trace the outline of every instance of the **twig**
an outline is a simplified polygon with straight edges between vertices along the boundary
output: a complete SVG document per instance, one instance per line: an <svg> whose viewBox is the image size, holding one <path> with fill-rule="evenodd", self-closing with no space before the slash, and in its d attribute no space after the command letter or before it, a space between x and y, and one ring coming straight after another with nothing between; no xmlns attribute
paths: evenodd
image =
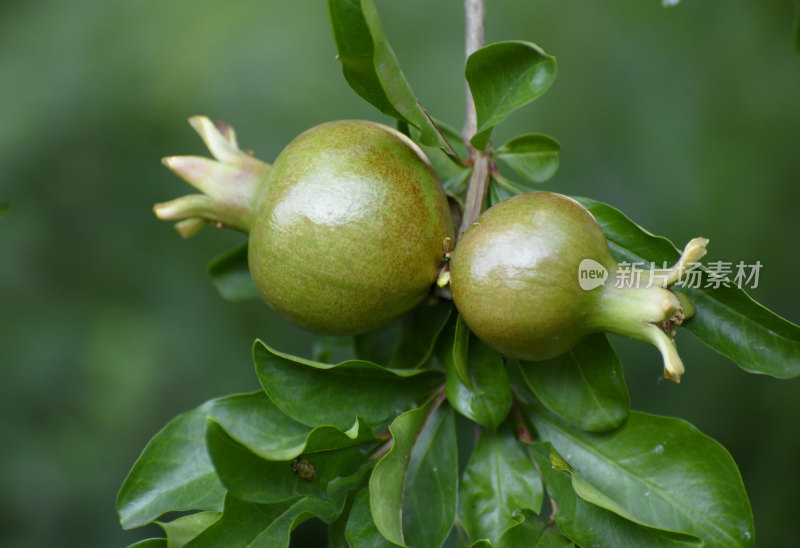
<svg viewBox="0 0 800 548"><path fill-rule="evenodd" d="M471 54L485 45L485 0L465 0L465 27L466 58L469 58ZM468 85L466 88L466 117L463 132L464 143L469 147L469 141L477 130L477 120L474 102Z"/></svg>
<svg viewBox="0 0 800 548"><path fill-rule="evenodd" d="M477 131L477 117L474 101L468 86L466 92L466 114L465 123L462 134L465 145L468 150L473 167L468 186L461 226L458 231L457 238L476 220L482 211L490 178L489 159L488 155L472 146L470 140ZM485 42L485 0L465 0L465 22L466 54L467 58L475 51L484 46Z"/></svg>

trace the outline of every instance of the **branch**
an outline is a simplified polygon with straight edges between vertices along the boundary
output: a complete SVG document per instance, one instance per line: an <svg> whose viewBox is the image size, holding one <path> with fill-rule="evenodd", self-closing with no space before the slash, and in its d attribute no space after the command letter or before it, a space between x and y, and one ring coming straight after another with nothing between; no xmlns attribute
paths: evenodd
<svg viewBox="0 0 800 548"><path fill-rule="evenodd" d="M472 53L485 45L485 0L465 0L465 26L466 58L469 58ZM476 113L473 99L468 84L466 87L466 115L465 124L463 130L463 138L465 143L469 148L469 141L477 130L477 124Z"/></svg>
<svg viewBox="0 0 800 548"><path fill-rule="evenodd" d="M465 207L461 225L458 230L457 239L478 217L482 211L490 178L489 157L482 151L476 149L470 144L470 140L477 131L477 117L473 98L467 84L466 95L466 117L462 135L473 165L473 170L469 181L465 203ZM485 0L465 0L465 22L466 54L467 58L475 51L481 48L485 43Z"/></svg>

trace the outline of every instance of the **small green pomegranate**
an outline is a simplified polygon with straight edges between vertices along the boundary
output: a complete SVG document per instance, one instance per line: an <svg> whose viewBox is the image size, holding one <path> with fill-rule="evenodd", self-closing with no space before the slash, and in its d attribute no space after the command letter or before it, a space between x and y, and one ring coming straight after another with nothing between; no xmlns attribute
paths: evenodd
<svg viewBox="0 0 800 548"><path fill-rule="evenodd" d="M666 288L678 281L686 265L704 256L707 240L698 237L688 245L680 262L672 268L659 271L652 284L645 275L638 285L617 283L619 266L611 255L605 236L591 213L576 201L563 195L547 192L534 192L510 198L485 211L463 235L456 247L451 260L450 283L456 307L471 330L483 341L509 357L531 361L545 360L566 352L592 332L610 332L651 343L660 350L664 359L665 376L675 382L679 382L683 367L670 334L693 310L687 299L681 298Z"/></svg>
<svg viewBox="0 0 800 548"><path fill-rule="evenodd" d="M321 124L297 136L279 155L272 166L239 149L232 127L214 124L205 116L189 119L217 160L187 156L168 157L163 163L205 194L186 196L154 206L159 219L178 221L175 228L186 238L206 224L229 227L249 233L248 260L252 278L263 299L281 315L308 330L332 334L354 334L377 328L416 306L429 293L443 259L443 242L453 236L453 223L447 198L425 155L408 137L389 127L368 121L346 120Z"/></svg>

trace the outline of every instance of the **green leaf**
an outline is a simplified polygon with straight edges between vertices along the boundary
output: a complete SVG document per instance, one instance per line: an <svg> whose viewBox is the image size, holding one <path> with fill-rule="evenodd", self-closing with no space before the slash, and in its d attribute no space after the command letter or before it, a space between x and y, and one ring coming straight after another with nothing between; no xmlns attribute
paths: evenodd
<svg viewBox="0 0 800 548"><path fill-rule="evenodd" d="M434 118L434 122L450 146L442 149L439 145L433 146L420 145L435 171L441 179L443 187L457 195L462 194L466 186L459 192L454 191L449 185L448 180L462 177L464 173L470 171L466 158L470 155L463 143L463 139L460 132L441 120ZM418 142L418 132L412 132L412 139Z"/></svg>
<svg viewBox="0 0 800 548"><path fill-rule="evenodd" d="M677 286L678 290L688 296L697 309L696 315L683 326L706 345L735 362L743 369L751 373L765 374L782 379L797 377L800 373L800 328L769 310L754 300L744 291L735 287L711 289L699 289Z"/></svg>
<svg viewBox="0 0 800 548"><path fill-rule="evenodd" d="M431 391L443 379L438 372L427 370L398 370L388 369L370 362L356 360L346 361L336 365L325 364L302 359L280 353L257 341L254 347L256 370L262 385L270 398L286 415L307 426L330 425L344 431L352 427L359 416L372 427L384 426L402 409L406 409Z"/></svg>
<svg viewBox="0 0 800 548"><path fill-rule="evenodd" d="M534 410L526 409L526 414L543 440L550 441L555 449L580 476L580 481L573 480L573 486L582 498L645 526L697 536L710 546L747 547L754 545L754 529L751 509L740 474L732 458L722 446L682 420L632 412L624 425L616 430L604 433L592 433L579 430L564 423L540 407Z"/></svg>
<svg viewBox="0 0 800 548"><path fill-rule="evenodd" d="M534 43L519 41L505 41L491 44L473 52L467 60L465 74L476 108L478 131L471 141L476 148L484 149L488 142L492 128L501 122L512 112L537 98L545 92L553 82L556 72L556 63L555 58L546 54Z"/></svg>
<svg viewBox="0 0 800 548"><path fill-rule="evenodd" d="M491 179L492 183L505 190L506 194L510 196L530 192L532 189L528 184L521 184L508 179L502 175L499 171L496 171L491 174Z"/></svg>
<svg viewBox="0 0 800 548"><path fill-rule="evenodd" d="M391 448L380 460L373 471L369 482L370 506L375 526L386 539L398 545L405 546L402 518L402 509L405 478L415 440L435 402L432 400L421 407L407 411L396 418L389 427L393 442Z"/></svg>
<svg viewBox="0 0 800 548"><path fill-rule="evenodd" d="M304 497L293 503L276 519L267 526L253 541L247 548L290 548L291 532L302 523L314 517L321 519L324 523L330 523L337 519L343 509L344 501L336 503L329 501L323 501L307 497ZM229 544L223 544L227 548Z"/></svg>
<svg viewBox="0 0 800 548"><path fill-rule="evenodd" d="M532 512L525 510L514 516L519 523L506 531L497 544L497 548L566 548L574 546L571 542L560 534L555 527L547 524L538 516Z"/></svg>
<svg viewBox="0 0 800 548"><path fill-rule="evenodd" d="M248 243L244 243L214 258L207 267L208 271L217 290L224 299L231 301L237 301L261 298L253 282L248 265Z"/></svg>
<svg viewBox="0 0 800 548"><path fill-rule="evenodd" d="M225 501L225 507L221 518L193 540L186 544L186 548L289 548L291 531L304 521L312 517L317 517L327 523L331 523L340 515L343 508L343 501L322 501L314 498L304 497L275 504L261 504L242 501L228 495Z"/></svg>
<svg viewBox="0 0 800 548"><path fill-rule="evenodd" d="M386 38L377 10L372 0L328 0L329 13L335 42L345 78L350 86L356 93L383 113L399 120L407 122L419 129L421 142L428 146L438 145L449 150L447 142L419 103L399 66L397 59Z"/></svg>
<svg viewBox="0 0 800 548"><path fill-rule="evenodd" d="M364 488L357 492L357 493L346 524L345 533L348 544L351 548L391 548L399 545L389 541L378 531L372 518L370 503L369 488Z"/></svg>
<svg viewBox="0 0 800 548"><path fill-rule="evenodd" d="M424 302L397 320L382 328L355 337L356 358L377 363L393 369L413 369L423 367L431 358L436 340L447 322L453 310L452 302L441 300L430 302Z"/></svg>
<svg viewBox="0 0 800 548"><path fill-rule="evenodd" d="M469 343L471 332L462 317L459 314L456 318L452 346L452 350L449 349L451 345L445 343L443 347L448 354L441 360L444 364L452 360L454 368L460 380L472 391L477 391L473 383L469 370Z"/></svg>
<svg viewBox="0 0 800 548"><path fill-rule="evenodd" d="M484 430L463 476L459 497L461 522L472 542L485 538L496 545L508 529L519 524L514 513L519 510L530 510L538 514L543 504L543 490L541 480L533 462L521 444L513 435L507 426L496 431Z"/></svg>
<svg viewBox="0 0 800 548"><path fill-rule="evenodd" d="M203 510L221 510L225 491L216 474L205 446L206 415L215 402L211 400L202 406L178 416L167 424L147 445L124 482L117 496L117 510L123 528L128 529L144 525L168 511Z"/></svg>
<svg viewBox="0 0 800 548"><path fill-rule="evenodd" d="M285 415L262 391L255 393L228 397L217 400L210 406L207 416L224 429L228 435L260 457L267 460L290 460L304 453L339 449L361 444L374 439L371 430L365 422L359 418L351 428L344 431L331 426L320 426L312 428L297 422Z"/></svg>
<svg viewBox="0 0 800 548"><path fill-rule="evenodd" d="M228 494L225 499L224 509L220 518L202 533L187 544L185 548L217 548L223 546L227 548L242 548L251 546L254 539L263 531L266 526L279 518L291 505L291 501L280 504L257 504L242 501Z"/></svg>
<svg viewBox="0 0 800 548"><path fill-rule="evenodd" d="M627 520L617 514L588 502L577 495L573 489L569 472L555 469L551 463L551 444L547 442L531 443L531 451L543 475L548 494L555 504L555 523L562 534L580 546L607 546L617 548L688 548L706 546L703 542L694 537L642 526Z"/></svg>
<svg viewBox="0 0 800 548"><path fill-rule="evenodd" d="M449 147L436 149L439 154L444 153L447 160L450 164L449 169L443 172L439 172L439 165L432 160L433 165L440 176L444 177L446 173L452 172L454 170L462 170L467 167L467 160L469 153L463 141L461 130L457 129L440 119L433 117L433 122L438 130L447 141Z"/></svg>
<svg viewBox="0 0 800 548"><path fill-rule="evenodd" d="M448 400L457 411L466 417L488 428L495 429L504 421L511 407L512 396L502 355L486 345L466 330L468 341L468 363L466 375L468 375L469 386L462 381L454 357L455 351L447 351L454 347L455 334L453 329L449 329L447 335L442 337L440 355L446 371L446 392Z"/></svg>
<svg viewBox="0 0 800 548"><path fill-rule="evenodd" d="M458 453L455 426L455 416L451 408L440 405L427 419L422 430L415 440L405 477L402 507L402 519L404 538L409 546L440 546L447 537L453 525L457 507L458 477Z"/></svg>
<svg viewBox="0 0 800 548"><path fill-rule="evenodd" d="M126 548L168 548L167 539L161 538L153 538L140 541L130 545Z"/></svg>
<svg viewBox="0 0 800 548"><path fill-rule="evenodd" d="M557 171L559 163L560 144L554 138L540 134L527 134L515 138L509 141L496 150L495 156L505 162L516 172L530 181L536 183L542 183L550 179Z"/></svg>
<svg viewBox="0 0 800 548"><path fill-rule="evenodd" d="M678 290L689 297L697 309L696 316L682 325L697 338L716 351L732 360L747 372L765 374L780 378L791 378L800 375L800 327L780 317L753 300L742 290L735 287L699 288L676 286ZM609 205L589 199L575 197L595 216L607 237L610 249L618 261L653 263L660 267L665 261L669 266L679 258L679 252L669 240L651 234L634 223L622 213Z"/></svg>
<svg viewBox="0 0 800 548"><path fill-rule="evenodd" d="M209 452L220 479L232 495L241 500L266 504L277 503L303 496L308 496L328 500L344 499L349 484L360 482L365 472L366 454L374 448L374 444L365 444L333 450L305 454L301 457L316 469L312 479L305 479L296 472L291 461L269 461L259 457L234 439L218 424L209 419L206 437Z"/></svg>
<svg viewBox="0 0 800 548"><path fill-rule="evenodd" d="M355 496L361 490L354 490L348 494L342 511L337 519L329 524L328 529L328 541L327 548L351 548L346 537L346 526L353 507Z"/></svg>
<svg viewBox="0 0 800 548"><path fill-rule="evenodd" d="M457 196L463 196L467 189L469 179L472 173L472 169L461 169L454 176L447 178L442 181L442 185L445 190Z"/></svg>
<svg viewBox="0 0 800 548"><path fill-rule="evenodd" d="M219 512L207 511L183 516L169 522L157 522L165 532L167 537L167 548L180 548L197 536L219 519L221 514Z"/></svg>
<svg viewBox="0 0 800 548"><path fill-rule="evenodd" d="M516 190L507 189L497 182L497 181L493 179L490 183L487 198L488 207L491 207L510 197L524 192L522 189Z"/></svg>
<svg viewBox="0 0 800 548"><path fill-rule="evenodd" d="M440 545L447 537L455 518L458 473L454 415L450 409L440 407L440 398L396 417L389 428L393 441L391 449L377 464L369 481L370 505L375 526L386 539L396 544L414 546ZM361 519L359 529L368 529Z"/></svg>
<svg viewBox="0 0 800 548"><path fill-rule="evenodd" d="M9 204L0 202L0 219L3 219L8 212L10 208Z"/></svg>
<svg viewBox="0 0 800 548"><path fill-rule="evenodd" d="M521 371L527 384L539 400L549 409L582 430L597 431L609 430L618 427L628 418L630 398L626 385L621 361L604 334L594 334L566 353L556 358L540 362L522 362Z"/></svg>

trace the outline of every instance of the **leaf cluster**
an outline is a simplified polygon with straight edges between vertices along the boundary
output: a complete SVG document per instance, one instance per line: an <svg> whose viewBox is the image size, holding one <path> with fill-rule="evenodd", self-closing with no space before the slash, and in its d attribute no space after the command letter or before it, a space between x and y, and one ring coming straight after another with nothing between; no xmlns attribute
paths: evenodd
<svg viewBox="0 0 800 548"><path fill-rule="evenodd" d="M749 502L736 465L724 448L684 421L631 411L620 362L603 335L596 335L553 363L522 363L504 358L471 335L449 302L427 302L390 326L362 336L321 340L318 359L328 355L333 344L353 357L336 364L287 356L257 341L253 350L256 373L264 390L214 399L172 420L147 446L119 492L118 509L124 528L157 522L166 535L145 546L289 546L292 530L312 517L329 524L329 546L642 546L753 546L754 534ZM386 366L369 360L379 340ZM312 469L311 474L297 474L297 458Z"/></svg>

